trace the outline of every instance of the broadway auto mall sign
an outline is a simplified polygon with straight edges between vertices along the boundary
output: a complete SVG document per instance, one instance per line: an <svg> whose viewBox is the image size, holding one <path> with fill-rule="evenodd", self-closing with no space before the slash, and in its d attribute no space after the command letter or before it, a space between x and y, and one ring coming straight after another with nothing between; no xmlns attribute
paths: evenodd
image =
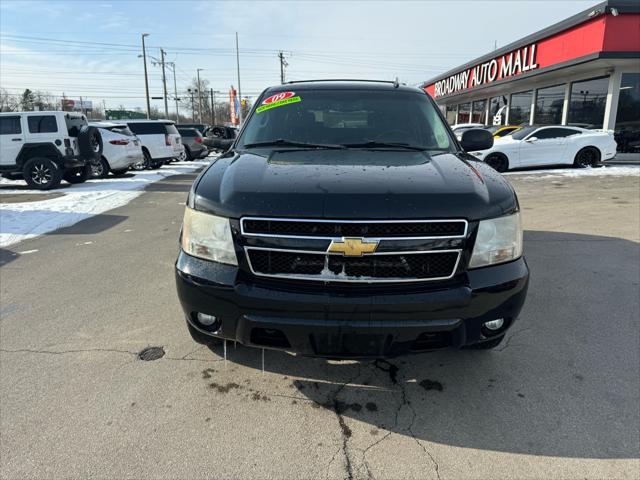
<svg viewBox="0 0 640 480"><path fill-rule="evenodd" d="M457 93L478 86L521 74L538 68L536 61L536 57L537 43L526 46L455 74L436 82L433 87L433 95L436 99L440 97Z"/></svg>

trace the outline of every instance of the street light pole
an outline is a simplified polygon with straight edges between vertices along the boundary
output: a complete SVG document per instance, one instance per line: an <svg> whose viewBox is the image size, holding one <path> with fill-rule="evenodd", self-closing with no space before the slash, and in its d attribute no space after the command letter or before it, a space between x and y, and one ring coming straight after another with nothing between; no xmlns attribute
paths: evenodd
<svg viewBox="0 0 640 480"><path fill-rule="evenodd" d="M198 104L199 122L202 122L202 95L201 93L202 89L200 81L200 74L199 76L200 71L205 70L203 69L197 69L197 74L198 94Z"/></svg>
<svg viewBox="0 0 640 480"><path fill-rule="evenodd" d="M239 54L238 39L238 32L235 33L236 47L237 73L238 87L238 99L239 109L238 114L239 124L241 127L243 121L242 108L242 98L241 93L240 74Z"/></svg>
<svg viewBox="0 0 640 480"><path fill-rule="evenodd" d="M174 94L176 113L176 123L179 123L179 116L178 97L177 92L176 71L176 67L174 61L169 64L172 65L173 74L174 86Z"/></svg>
<svg viewBox="0 0 640 480"><path fill-rule="evenodd" d="M150 35L149 34L143 33L141 36L142 42L143 58L144 68L145 90L146 95L147 115L147 119L150 119L150 100L149 93L148 78L146 58L145 37Z"/></svg>

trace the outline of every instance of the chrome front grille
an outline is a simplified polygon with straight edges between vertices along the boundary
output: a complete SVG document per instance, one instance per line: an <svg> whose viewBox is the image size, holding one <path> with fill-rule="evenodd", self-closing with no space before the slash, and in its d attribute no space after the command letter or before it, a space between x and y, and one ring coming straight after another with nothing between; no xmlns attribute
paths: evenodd
<svg viewBox="0 0 640 480"><path fill-rule="evenodd" d="M452 278L456 274L462 255L462 247L467 234L468 224L466 220L355 221L329 220L286 219L254 217L245 217L240 220L240 230L247 263L252 274L257 276L309 281L374 283L381 282L415 282L445 280ZM378 248L374 252L358 254L333 252L332 244L354 239L365 244L376 243Z"/></svg>

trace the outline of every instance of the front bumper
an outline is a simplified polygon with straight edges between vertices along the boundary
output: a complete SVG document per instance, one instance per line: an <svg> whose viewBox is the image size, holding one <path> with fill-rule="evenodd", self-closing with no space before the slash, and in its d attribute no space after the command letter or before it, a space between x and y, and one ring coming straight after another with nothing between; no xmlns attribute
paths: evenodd
<svg viewBox="0 0 640 480"><path fill-rule="evenodd" d="M528 286L529 271L524 258L505 264L468 271L454 282L439 285L425 283L381 286L361 285L351 288L284 283L276 281L271 284L241 279L236 267L204 261L190 256L181 251L176 264L177 291L188 323L202 334L235 341L252 347L281 349L306 355L336 358L385 357L446 347L461 347L486 340L481 327L484 322L503 317L506 324L500 335L513 324L523 306ZM195 319L198 312L214 315L221 321L221 327L213 335Z"/></svg>

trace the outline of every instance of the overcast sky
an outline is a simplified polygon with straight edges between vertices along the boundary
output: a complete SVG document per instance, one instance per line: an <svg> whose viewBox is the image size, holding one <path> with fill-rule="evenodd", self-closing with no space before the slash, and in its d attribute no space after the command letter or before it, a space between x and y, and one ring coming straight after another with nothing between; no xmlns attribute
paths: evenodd
<svg viewBox="0 0 640 480"><path fill-rule="evenodd" d="M14 94L29 88L74 98L82 97L114 107L144 107L144 85L139 34L148 32L147 49L149 55L159 58L159 46L167 50L167 60L176 63L178 91L182 95L199 67L215 89L227 92L231 84L237 85L235 65L235 31L239 32L242 93L254 99L264 87L279 83L278 51L283 50L289 65L286 70L286 80L317 78L347 78L398 79L411 84L416 84L493 50L495 41L499 47L550 25L598 3L594 0L504 1L296 1L272 2L113 0L38 1L0 0L0 86ZM162 96L160 68L149 64L151 95ZM173 73L169 72L170 90L173 91ZM153 104L161 108L162 100L154 100Z"/></svg>

